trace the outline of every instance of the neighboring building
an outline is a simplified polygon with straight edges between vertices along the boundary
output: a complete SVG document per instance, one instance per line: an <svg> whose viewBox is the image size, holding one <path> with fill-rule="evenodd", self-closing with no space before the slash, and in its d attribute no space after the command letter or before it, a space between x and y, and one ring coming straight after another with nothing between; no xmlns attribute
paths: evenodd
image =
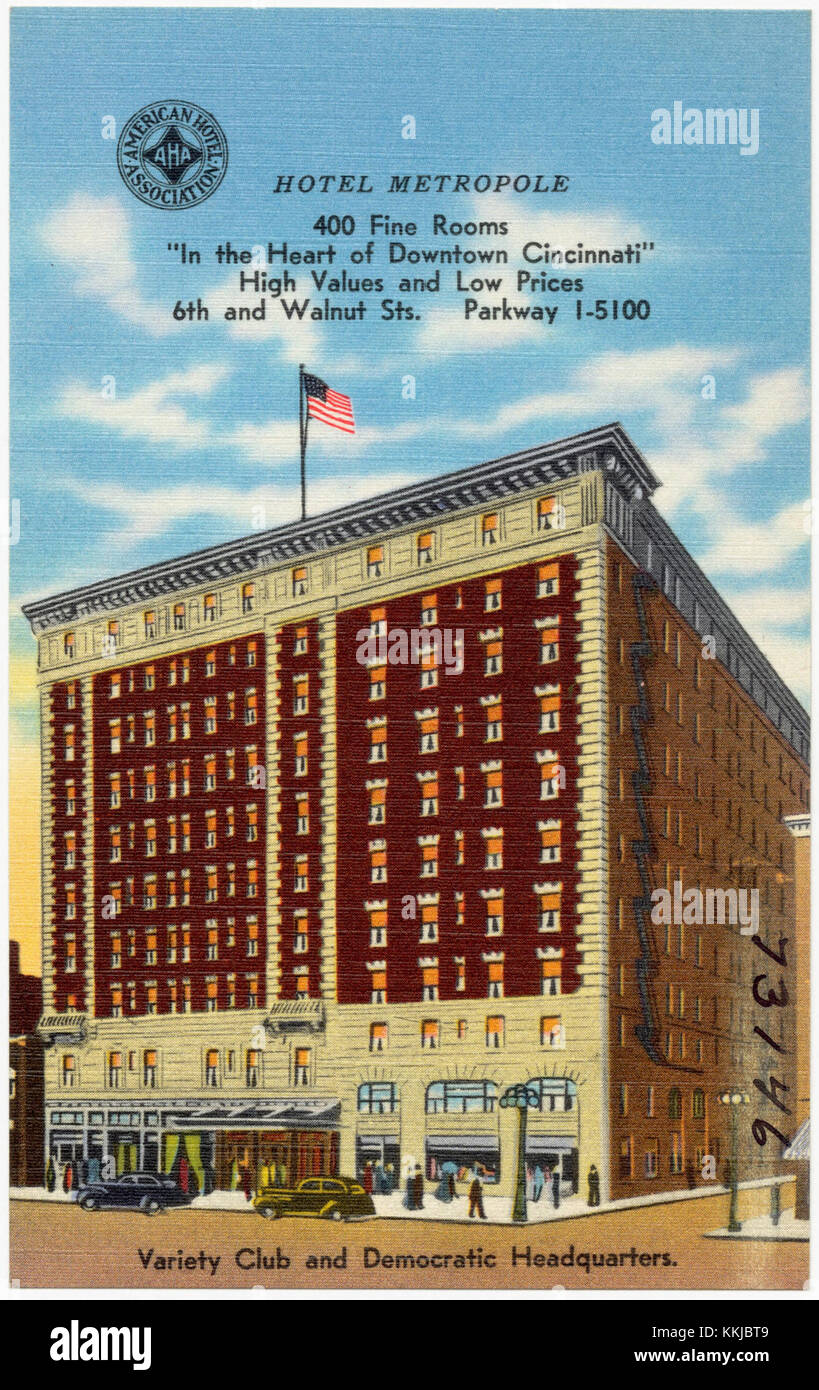
<svg viewBox="0 0 819 1390"><path fill-rule="evenodd" d="M808 718L650 502L658 480L620 426L615 424L26 606L39 645L43 770L44 1017L48 1146L58 1159L112 1154L120 1169L142 1164L174 1171L184 1154L202 1184L228 1185L238 1165L277 1162L290 1176L419 1161L429 1177L448 1159L511 1192L515 1174L515 1113L497 1104L507 1084L531 1080L540 1100L529 1121L529 1161L560 1165L566 1190L582 1188L594 1163L604 1199L693 1183L713 1155L720 1179L728 1153L728 1116L715 1098L727 1085L751 1086L763 1013L751 998L757 948L736 927L652 924L652 887L759 888L763 935L774 942L794 917L786 816L807 809ZM742 1161L771 1155L743 1135ZM771 1117L757 1090L752 1113Z"/></svg>
<svg viewBox="0 0 819 1390"><path fill-rule="evenodd" d="M35 1035L11 1037L9 1047L9 1187L43 1186L45 1171L44 1146L45 1133L44 1116L44 1051L42 1039Z"/></svg>
<svg viewBox="0 0 819 1390"><path fill-rule="evenodd" d="M789 1004L793 1014L792 1036L793 1058L788 1077L791 1087L791 1109L790 1132L795 1138L784 1154L796 1179L796 1195L795 1214L798 1219L809 1219L810 1171L809 1134L811 1013L810 1006L810 863L811 827L809 814L803 813L784 817L793 838L794 930L789 946L792 962L793 997Z"/></svg>
<svg viewBox="0 0 819 1390"><path fill-rule="evenodd" d="M9 940L9 1033L11 1037L34 1033L42 1010L42 982L40 977L21 973L20 966L20 943L14 940Z"/></svg>
<svg viewBox="0 0 819 1390"><path fill-rule="evenodd" d="M9 1024L10 1042L9 1065L9 1179L11 1187L41 1185L44 1177L44 1098L43 1043L36 1031L42 1008L42 990L40 977L22 974L20 970L20 945L16 940L9 940Z"/></svg>

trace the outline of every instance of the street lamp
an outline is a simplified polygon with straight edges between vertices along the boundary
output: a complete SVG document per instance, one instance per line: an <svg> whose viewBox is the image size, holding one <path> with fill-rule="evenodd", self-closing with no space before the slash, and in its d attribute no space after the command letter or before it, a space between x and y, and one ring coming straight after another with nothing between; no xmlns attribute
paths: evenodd
<svg viewBox="0 0 819 1390"><path fill-rule="evenodd" d="M742 1226L737 1214L738 1198L738 1175L737 1170L738 1134L737 1115L739 1106L750 1104L750 1097L735 1087L719 1094L717 1098L720 1103L730 1108L731 1134L730 1183L731 1192L728 1230L732 1233L740 1233Z"/></svg>
<svg viewBox="0 0 819 1390"><path fill-rule="evenodd" d="M528 1109L540 1107L540 1096L536 1089L523 1083L518 1083L507 1088L500 1100L500 1105L505 1108L511 1107L517 1110L519 1118L517 1169L515 1195L512 1218L516 1222L527 1222L526 1177L526 1141Z"/></svg>

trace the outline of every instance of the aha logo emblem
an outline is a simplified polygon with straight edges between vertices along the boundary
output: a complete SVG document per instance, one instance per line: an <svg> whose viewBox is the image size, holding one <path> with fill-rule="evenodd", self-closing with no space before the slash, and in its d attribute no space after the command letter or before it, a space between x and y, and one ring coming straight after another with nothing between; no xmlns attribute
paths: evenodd
<svg viewBox="0 0 819 1390"><path fill-rule="evenodd" d="M156 102L143 108L129 119L122 129L117 148L117 162L121 176L135 196L149 205L166 209L189 208L207 199L218 187L224 177L228 162L228 150L225 135L216 119L208 112L192 102Z"/></svg>

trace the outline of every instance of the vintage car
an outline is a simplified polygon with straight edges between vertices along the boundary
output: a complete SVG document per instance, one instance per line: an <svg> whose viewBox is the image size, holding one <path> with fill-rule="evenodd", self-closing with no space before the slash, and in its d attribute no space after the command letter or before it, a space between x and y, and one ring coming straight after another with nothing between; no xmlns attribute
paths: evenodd
<svg viewBox="0 0 819 1390"><path fill-rule="evenodd" d="M259 1190L253 1200L256 1210L268 1220L286 1216L310 1216L341 1220L375 1215L375 1208L371 1197L357 1180L343 1177L311 1177L300 1180L294 1188L267 1186Z"/></svg>
<svg viewBox="0 0 819 1390"><path fill-rule="evenodd" d="M84 1184L78 1189L76 1199L79 1206L85 1211L93 1211L105 1208L132 1209L151 1215L169 1208L189 1205L193 1196L183 1191L174 1180L163 1175L148 1173L129 1173L113 1179L104 1179Z"/></svg>

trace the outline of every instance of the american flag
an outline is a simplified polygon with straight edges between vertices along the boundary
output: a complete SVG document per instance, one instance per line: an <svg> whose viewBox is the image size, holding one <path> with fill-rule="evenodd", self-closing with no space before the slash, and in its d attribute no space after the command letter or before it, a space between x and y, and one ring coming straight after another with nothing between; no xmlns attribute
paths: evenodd
<svg viewBox="0 0 819 1390"><path fill-rule="evenodd" d="M346 395L337 392L328 387L326 383L314 375L305 372L304 377L304 388L307 401L307 415L345 432L355 434L355 427L351 399Z"/></svg>

